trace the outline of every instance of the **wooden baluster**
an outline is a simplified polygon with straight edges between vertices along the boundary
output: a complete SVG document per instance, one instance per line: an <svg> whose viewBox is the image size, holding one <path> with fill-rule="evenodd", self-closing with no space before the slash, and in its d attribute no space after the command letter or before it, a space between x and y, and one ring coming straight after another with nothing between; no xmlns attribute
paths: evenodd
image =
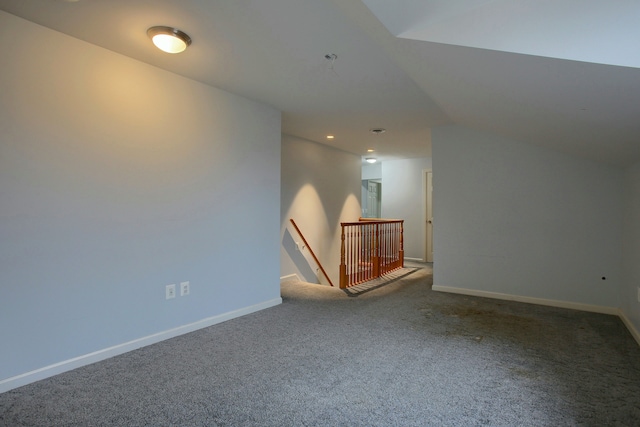
<svg viewBox="0 0 640 427"><path fill-rule="evenodd" d="M400 266L404 268L404 257L403 238L403 222L405 221L401 221L400 224L400 238L399 242L400 246L399 250Z"/></svg>
<svg viewBox="0 0 640 427"><path fill-rule="evenodd" d="M351 262L351 272L349 284L350 286L354 284L356 279L357 266L355 258L355 253L353 246L355 237L354 235L356 231L355 227L351 226L350 228L351 232L350 246Z"/></svg>
<svg viewBox="0 0 640 427"><path fill-rule="evenodd" d="M347 244L348 252L348 285L349 287L352 283L353 277L353 265L352 244L352 240L353 236L352 235L353 231L351 226L349 226L348 229L348 240Z"/></svg>
<svg viewBox="0 0 640 427"><path fill-rule="evenodd" d="M359 226L352 227L356 230L356 240L352 243L354 243L354 251L356 258L356 280L352 283L356 284L362 282L362 267L360 264L360 240L362 237L362 233Z"/></svg>
<svg viewBox="0 0 640 427"><path fill-rule="evenodd" d="M400 266L400 260L399 253L400 243L399 245L400 237L400 223L396 224L396 240L395 238L396 244L396 255L397 265Z"/></svg>
<svg viewBox="0 0 640 427"><path fill-rule="evenodd" d="M385 273L390 270L389 269L389 224L384 224L384 271Z"/></svg>
<svg viewBox="0 0 640 427"><path fill-rule="evenodd" d="M360 272L359 283L365 282L367 279L366 247L367 233L366 227L363 224L359 224L358 229L360 230L359 247L359 258L360 256L359 262Z"/></svg>
<svg viewBox="0 0 640 427"><path fill-rule="evenodd" d="M370 272L370 278L374 278L376 269L375 265L377 257L376 254L376 225L372 223L369 227L370 238L369 242Z"/></svg>
<svg viewBox="0 0 640 427"><path fill-rule="evenodd" d="M380 276L380 269L379 258L380 254L379 241L379 224L374 224L373 243L372 241L373 249L373 255L374 253L373 260L373 276L377 278Z"/></svg>
<svg viewBox="0 0 640 427"><path fill-rule="evenodd" d="M358 228L360 232L359 241L359 252L358 250L359 258L359 266L360 270L359 283L365 282L367 279L367 274L366 253L365 255L366 249L366 229L363 224L359 224Z"/></svg>
<svg viewBox="0 0 640 427"><path fill-rule="evenodd" d="M387 246L386 248L387 242L387 229L386 224L382 224L380 225L381 231L381 237L382 241L380 247L381 245L381 270L380 274L383 275L386 273L386 258Z"/></svg>
<svg viewBox="0 0 640 427"><path fill-rule="evenodd" d="M383 224L379 224L379 276L382 276L384 273L384 266L385 246L385 225Z"/></svg>
<svg viewBox="0 0 640 427"><path fill-rule="evenodd" d="M397 266L396 262L397 258L396 247L395 243L397 234L395 229L396 223L390 223L389 226L390 254L389 252L389 270L394 270Z"/></svg>
<svg viewBox="0 0 640 427"><path fill-rule="evenodd" d="M399 248L398 245L399 234L398 225L399 224L395 223L393 225L393 247L394 245L393 252L393 266L394 268L398 268L399 264L398 253Z"/></svg>
<svg viewBox="0 0 640 427"><path fill-rule="evenodd" d="M386 243L385 264L385 273L389 271L389 265L391 254L391 245L390 247L391 239L391 232L390 234L391 229L390 224L385 224L385 233Z"/></svg>
<svg viewBox="0 0 640 427"><path fill-rule="evenodd" d="M385 267L384 269L384 273L387 273L389 270L390 245L390 224L384 224L385 234L385 250L384 263Z"/></svg>
<svg viewBox="0 0 640 427"><path fill-rule="evenodd" d="M346 250L346 263L347 273L346 271L347 277L347 286L349 286L351 265L350 244L350 226L347 226L345 230L346 230L346 244L345 242Z"/></svg>
<svg viewBox="0 0 640 427"><path fill-rule="evenodd" d="M396 253L396 257L397 265L400 266L400 260L399 253L400 243L399 245L400 237L400 223L396 224L396 236L395 240L396 244L396 250L395 248Z"/></svg>
<svg viewBox="0 0 640 427"><path fill-rule="evenodd" d="M367 234L366 246L365 250L367 255L366 254L367 260L367 279L370 280L373 276L373 258L372 248L374 236L373 233L373 227L370 223L365 225Z"/></svg>
<svg viewBox="0 0 640 427"><path fill-rule="evenodd" d="M345 260L345 225L341 223L341 252L340 256L339 277L340 275L339 282L339 286L342 290L347 287L346 267Z"/></svg>
<svg viewBox="0 0 640 427"><path fill-rule="evenodd" d="M396 267L396 263L395 240L396 233L395 232L395 223L391 224L390 225L390 249L389 260L390 268L392 269Z"/></svg>
<svg viewBox="0 0 640 427"><path fill-rule="evenodd" d="M363 273L363 280L369 280L369 271L370 267L369 260L369 245L368 243L370 238L369 235L369 228L367 224L362 224L361 227L363 231L362 251Z"/></svg>
<svg viewBox="0 0 640 427"><path fill-rule="evenodd" d="M365 238L363 242L363 252L365 255L365 276L366 280L370 280L372 273L372 264L371 243L372 239L371 230L371 224L363 224L363 229L365 233Z"/></svg>

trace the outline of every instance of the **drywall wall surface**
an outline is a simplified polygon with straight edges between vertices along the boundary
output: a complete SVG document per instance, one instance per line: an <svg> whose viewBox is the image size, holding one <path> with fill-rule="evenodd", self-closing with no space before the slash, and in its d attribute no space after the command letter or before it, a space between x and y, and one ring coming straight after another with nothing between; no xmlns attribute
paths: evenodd
<svg viewBox="0 0 640 427"><path fill-rule="evenodd" d="M381 161L376 163L372 164L367 163L362 165L362 169L361 178L363 180L380 180L382 177L382 165Z"/></svg>
<svg viewBox="0 0 640 427"><path fill-rule="evenodd" d="M215 316L279 299L278 258L280 166L280 111L176 75L0 12L0 49L3 63L0 78L0 337L0 381L18 375ZM165 286L190 281L190 295L165 300Z"/></svg>
<svg viewBox="0 0 640 427"><path fill-rule="evenodd" d="M425 260L426 229L425 216L426 190L424 179L424 171L432 168L431 158L417 158L401 160L385 161L382 165L382 218L404 219L404 245L405 257Z"/></svg>
<svg viewBox="0 0 640 427"><path fill-rule="evenodd" d="M281 277L297 275L300 280L312 283L328 284L311 255L308 248L303 246L302 239L289 222L293 218L335 286L339 286L339 279L341 222L350 222L357 221L361 212L359 200L361 188L361 160L358 156L326 146L288 135L282 135L281 214Z"/></svg>
<svg viewBox="0 0 640 427"><path fill-rule="evenodd" d="M618 308L621 276L622 171L612 167L457 126L449 126L432 129L434 188L434 285L469 289Z"/></svg>
<svg viewBox="0 0 640 427"><path fill-rule="evenodd" d="M623 250L624 282L621 291L621 307L627 319L631 321L635 327L636 331L640 331L640 222L640 162L625 170L625 205Z"/></svg>

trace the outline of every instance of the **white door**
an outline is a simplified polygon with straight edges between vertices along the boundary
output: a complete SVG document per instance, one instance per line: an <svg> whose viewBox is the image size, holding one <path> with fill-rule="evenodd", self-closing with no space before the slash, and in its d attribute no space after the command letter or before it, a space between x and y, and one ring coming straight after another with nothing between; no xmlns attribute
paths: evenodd
<svg viewBox="0 0 640 427"><path fill-rule="evenodd" d="M368 194L367 209L368 207L367 217L372 218L379 218L380 212L380 208L379 188L380 184L375 182L369 181L368 186Z"/></svg>
<svg viewBox="0 0 640 427"><path fill-rule="evenodd" d="M433 262L433 220L432 197L433 191L432 172L428 171L426 174L426 241L426 262Z"/></svg>

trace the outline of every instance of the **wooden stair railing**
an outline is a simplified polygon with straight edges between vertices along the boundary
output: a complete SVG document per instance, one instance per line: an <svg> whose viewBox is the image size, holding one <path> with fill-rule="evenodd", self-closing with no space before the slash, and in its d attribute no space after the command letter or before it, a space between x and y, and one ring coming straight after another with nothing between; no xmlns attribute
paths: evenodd
<svg viewBox="0 0 640 427"><path fill-rule="evenodd" d="M334 286L331 280L317 257L310 246L299 228L293 219L290 219L290 221L300 237L301 237L304 244L309 250L309 251L319 268L322 272L324 276L332 287Z"/></svg>
<svg viewBox="0 0 640 427"><path fill-rule="evenodd" d="M362 218L358 222L342 223L341 245L340 288L343 289L381 276L404 266L403 233L403 226L404 220L390 220Z"/></svg>

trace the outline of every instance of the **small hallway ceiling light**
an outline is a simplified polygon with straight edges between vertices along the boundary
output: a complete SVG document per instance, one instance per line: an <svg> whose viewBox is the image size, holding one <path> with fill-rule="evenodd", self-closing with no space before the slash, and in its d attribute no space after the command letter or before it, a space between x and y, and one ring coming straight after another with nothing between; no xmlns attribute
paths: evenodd
<svg viewBox="0 0 640 427"><path fill-rule="evenodd" d="M334 135L327 135L326 138L329 139L333 139L335 138Z"/></svg>
<svg viewBox="0 0 640 427"><path fill-rule="evenodd" d="M164 26L153 26L146 31L148 35L156 46L162 51L173 54L183 52L192 42L190 37L185 33L175 28Z"/></svg>
<svg viewBox="0 0 640 427"><path fill-rule="evenodd" d="M368 163L372 164L377 162L377 159L376 158L372 158L370 157L365 159Z"/></svg>

